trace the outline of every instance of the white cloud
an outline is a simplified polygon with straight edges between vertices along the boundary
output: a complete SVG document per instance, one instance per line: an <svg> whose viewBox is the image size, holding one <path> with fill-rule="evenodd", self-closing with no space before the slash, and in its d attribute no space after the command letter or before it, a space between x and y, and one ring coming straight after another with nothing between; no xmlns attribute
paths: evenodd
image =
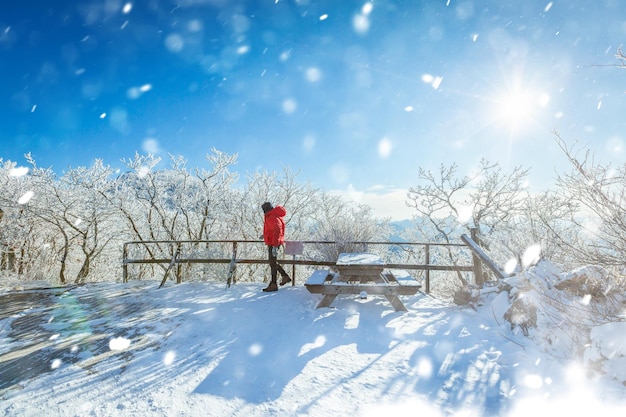
<svg viewBox="0 0 626 417"><path fill-rule="evenodd" d="M404 189L387 189L382 192L365 192L362 198L362 202L372 207L376 217L385 218L389 218L392 220L399 220L410 219L416 214L414 209L407 206L406 203L408 190Z"/></svg>
<svg viewBox="0 0 626 417"><path fill-rule="evenodd" d="M416 214L413 208L407 207L406 203L408 190L399 188L392 188L375 186L363 191L356 190L351 183L345 190L334 190L330 192L342 197L349 201L352 201L356 203L369 205L373 210L374 216L380 218L389 218L392 220L401 220L410 219Z"/></svg>

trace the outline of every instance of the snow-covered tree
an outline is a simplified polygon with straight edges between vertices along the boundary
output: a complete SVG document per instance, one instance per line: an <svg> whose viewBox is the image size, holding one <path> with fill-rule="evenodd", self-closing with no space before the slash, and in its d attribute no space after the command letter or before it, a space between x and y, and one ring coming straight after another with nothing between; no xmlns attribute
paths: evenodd
<svg viewBox="0 0 626 417"><path fill-rule="evenodd" d="M206 156L211 166L210 170L200 169L188 171L185 158L170 155L170 168L166 170L157 170L160 159L153 156L136 154L133 159L124 160L129 170L116 180L115 192L108 197L124 218L131 236L130 240L143 242L141 256L156 258L171 258L178 251L184 250L184 256L200 256L210 249L206 245L201 248L199 243L180 245L169 243L159 243L154 241L199 241L209 239L223 239L227 232L227 219L232 185L237 179L237 175L229 171L229 167L236 162L237 155L229 155L213 149L212 154ZM183 268L179 266L176 271L176 278L180 281ZM190 274L190 265L184 271Z"/></svg>
<svg viewBox="0 0 626 417"><path fill-rule="evenodd" d="M384 241L391 234L387 221L381 222L374 217L371 207L366 205L349 202L334 194L324 192L320 192L312 203L315 210L311 214L310 230L309 235L311 240L334 242L332 245L324 244L315 245L320 260L335 261L341 252L360 252L369 250L367 244L361 242L378 241Z"/></svg>
<svg viewBox="0 0 626 417"><path fill-rule="evenodd" d="M60 283L65 283L64 270L58 271L64 265L63 252L65 248L69 248L69 244L65 245L63 236L59 229L50 226L48 214L52 211L45 203L56 179L51 169L40 169L30 155L26 155L30 167L19 167L14 163L10 161L4 164L2 171L2 188L0 198L4 213L2 225L2 235L3 243L12 261L13 272L26 279L53 279L58 275ZM44 213L36 208L41 207L48 211Z"/></svg>
<svg viewBox="0 0 626 417"><path fill-rule="evenodd" d="M456 163L449 166L441 165L438 174L421 168L418 172L419 184L409 190L407 205L417 210L416 223L424 240L449 243L458 243L462 234L472 235L485 246L496 234L505 232L509 226L511 221L520 215L524 206L524 202L528 195L525 186L525 181L529 170L516 167L510 172L504 172L498 163L491 163L483 158L477 170L470 175L459 176ZM449 250L448 261L458 263L456 255ZM463 285L468 283L460 271L457 276ZM477 284L482 285L482 277L476 277Z"/></svg>
<svg viewBox="0 0 626 417"><path fill-rule="evenodd" d="M610 164L597 161L591 151L587 150L581 157L555 132L556 140L573 168L570 172L558 175L557 184L564 198L575 203L578 209L576 217L572 219L579 228L587 244L580 244L580 240L571 240L566 236L559 235L559 244L581 263L600 266L609 270L614 277L624 277L626 252L626 164L614 167Z"/></svg>

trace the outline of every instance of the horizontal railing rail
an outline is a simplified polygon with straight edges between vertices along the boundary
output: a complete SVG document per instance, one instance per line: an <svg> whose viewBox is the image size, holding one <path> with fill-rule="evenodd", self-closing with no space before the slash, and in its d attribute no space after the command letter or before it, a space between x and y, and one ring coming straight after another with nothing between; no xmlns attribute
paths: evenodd
<svg viewBox="0 0 626 417"><path fill-rule="evenodd" d="M124 243L123 250L123 279L126 283L129 277L128 270L129 265L148 265L163 264L165 271L161 286L166 282L169 271L175 266L180 266L186 264L229 264L227 285L236 282L236 265L268 264L265 249L265 243L261 240L152 240L148 241L132 241ZM463 243L404 242L388 241L362 241L352 242L318 241L297 241L301 249L305 245L335 245L341 247L348 245L367 247L376 246L415 248L423 252L423 263L405 262L390 262L385 264L385 268L394 269L419 270L424 271L424 288L426 293L430 292L430 271L472 272L476 270L474 265L460 265L450 259L451 264L431 263L432 247L441 247L448 250L455 248L468 252L467 258L472 262L468 247ZM293 278L292 285L295 285L296 266L308 266L335 267L335 261L312 259L302 259L302 253L284 253L292 256L292 260L286 257L279 262L285 265L291 265L293 269ZM226 244L230 245L229 257L217 256L195 255L191 247L209 246L214 244ZM245 257L239 256L241 245L249 245L255 248L254 254L263 257ZM130 256L133 250L142 252L142 256L138 257ZM182 278L177 272L177 282L182 282ZM183 250L185 246L191 246L187 250Z"/></svg>

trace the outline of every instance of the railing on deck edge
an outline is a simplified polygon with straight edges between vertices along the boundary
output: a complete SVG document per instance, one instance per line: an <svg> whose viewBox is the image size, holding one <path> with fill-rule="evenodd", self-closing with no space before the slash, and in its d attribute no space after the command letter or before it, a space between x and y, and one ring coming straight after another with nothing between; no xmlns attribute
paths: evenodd
<svg viewBox="0 0 626 417"><path fill-rule="evenodd" d="M237 258L238 243L266 246L262 240L173 240L169 241L153 240L149 241L132 241L124 243L123 250L123 281L128 282L128 264L168 264L161 286L165 283L170 269L175 265L194 263L230 264L227 283L229 287L235 280L235 265L240 264L268 264L268 259L253 259ZM463 243L392 242L369 241L359 242L311 241L301 241L297 243L308 244L330 244L335 245L339 244L403 246L424 246L424 264L396 263L386 263L385 267L390 269L425 270L424 284L426 294L430 292L430 271L476 272L481 270L474 257L473 265L438 265L430 264L431 247L435 246L448 247L460 247L469 248ZM232 243L231 258L187 258L181 256L181 248L184 243L202 244L217 243ZM176 250L171 258L149 258L133 259L128 257L130 245L141 245L145 247L156 244L167 245L175 245ZM286 265L293 265L293 278L292 285L295 285L295 265L314 266L326 266L331 267L335 266L335 261L322 261L298 259L293 254L293 259L280 259L280 263Z"/></svg>

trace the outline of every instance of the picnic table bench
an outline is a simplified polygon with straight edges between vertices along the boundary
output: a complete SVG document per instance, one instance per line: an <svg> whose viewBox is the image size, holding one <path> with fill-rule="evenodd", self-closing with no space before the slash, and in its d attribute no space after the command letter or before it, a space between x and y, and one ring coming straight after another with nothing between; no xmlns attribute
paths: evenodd
<svg viewBox="0 0 626 417"><path fill-rule="evenodd" d="M338 258L336 265L337 272L332 272L327 269L315 270L304 284L310 293L325 295L315 308L329 307L339 294L361 294L384 295L396 311L408 311L398 297L400 295L413 295L420 290L421 286L417 281L404 270L385 270L385 263L378 255L369 253L341 253Z"/></svg>

